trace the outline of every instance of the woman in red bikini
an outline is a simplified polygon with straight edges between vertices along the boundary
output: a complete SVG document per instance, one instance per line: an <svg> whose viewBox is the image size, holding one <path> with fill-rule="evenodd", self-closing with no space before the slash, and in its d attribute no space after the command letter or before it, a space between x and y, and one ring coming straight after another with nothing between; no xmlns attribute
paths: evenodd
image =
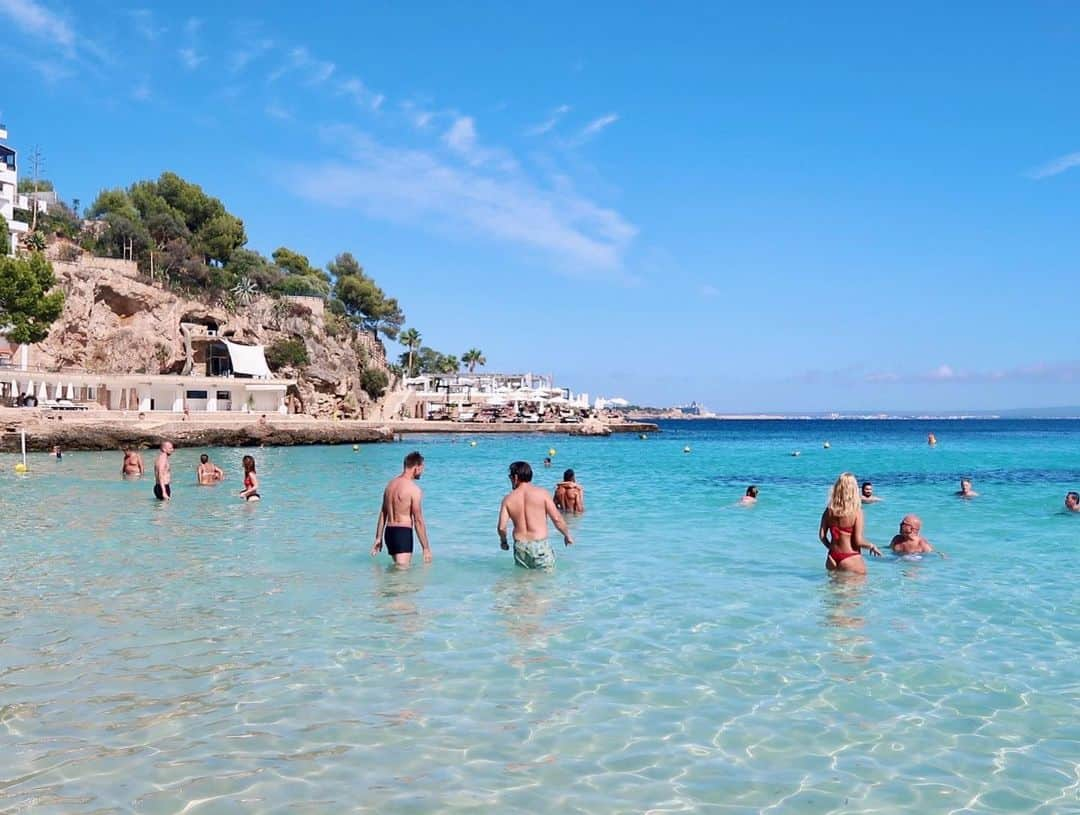
<svg viewBox="0 0 1080 815"><path fill-rule="evenodd" d="M859 550L866 549L876 556L881 556L881 551L863 537L864 521L857 480L852 473L842 473L831 489L829 503L822 514L819 529L819 539L829 552L825 564L827 570L860 574L866 574L866 566Z"/></svg>

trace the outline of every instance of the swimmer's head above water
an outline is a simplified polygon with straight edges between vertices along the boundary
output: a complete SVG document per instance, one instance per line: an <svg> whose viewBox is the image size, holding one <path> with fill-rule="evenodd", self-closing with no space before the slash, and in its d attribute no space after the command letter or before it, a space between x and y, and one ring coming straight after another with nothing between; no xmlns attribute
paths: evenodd
<svg viewBox="0 0 1080 815"><path fill-rule="evenodd" d="M1071 491L1066 494L1064 504L1066 509L1073 512L1080 512L1080 493L1075 491Z"/></svg>

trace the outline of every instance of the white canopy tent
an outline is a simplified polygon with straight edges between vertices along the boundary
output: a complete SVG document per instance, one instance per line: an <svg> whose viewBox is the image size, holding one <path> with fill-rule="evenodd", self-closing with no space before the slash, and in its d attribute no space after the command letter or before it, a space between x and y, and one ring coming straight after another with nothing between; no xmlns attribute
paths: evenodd
<svg viewBox="0 0 1080 815"><path fill-rule="evenodd" d="M231 359L232 369L235 374L241 374L258 378L269 379L273 378L265 359L263 347L261 345L247 346L238 344L222 339Z"/></svg>

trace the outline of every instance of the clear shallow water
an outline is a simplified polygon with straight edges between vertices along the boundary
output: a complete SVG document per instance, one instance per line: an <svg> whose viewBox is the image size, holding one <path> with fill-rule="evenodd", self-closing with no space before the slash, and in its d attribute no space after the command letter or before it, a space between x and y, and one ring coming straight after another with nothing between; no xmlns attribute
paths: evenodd
<svg viewBox="0 0 1080 815"><path fill-rule="evenodd" d="M1080 810L1080 628L1076 582L1080 519L1061 512L1063 493L1080 485L1080 422L674 423L652 438L574 439L543 437L418 438L383 446L256 450L265 501L247 506L235 499L241 450L212 451L234 480L226 488L191 485L198 449L174 454L175 501L166 507L151 500L151 480L122 482L119 454L68 453L62 462L33 455L31 477L15 477L12 456L0 456L0 748L0 811L59 812L724 812L1075 812ZM587 515L572 522L578 541L549 576L516 569L493 531L510 459L541 461L550 445L558 449L553 470L537 469L537 483L550 486L569 465L586 487ZM886 545L904 512L919 512L926 535L949 559L871 561L869 578L859 583L826 577L816 527L828 485L845 468L872 479L885 502L866 508L868 535ZM425 502L436 562L401 574L368 557L381 488L413 447L426 455ZM961 475L972 475L981 498L967 503L951 496ZM758 507L731 506L750 482L762 485ZM939 436L936 450L924 444L929 428Z"/></svg>

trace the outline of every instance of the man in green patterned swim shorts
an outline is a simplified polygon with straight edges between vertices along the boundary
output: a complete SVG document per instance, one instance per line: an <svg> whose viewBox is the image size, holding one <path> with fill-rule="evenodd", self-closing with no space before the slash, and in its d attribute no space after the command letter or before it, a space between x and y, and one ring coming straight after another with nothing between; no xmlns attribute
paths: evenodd
<svg viewBox="0 0 1080 815"><path fill-rule="evenodd" d="M555 556L548 541L548 517L564 537L565 546L570 546L574 543L565 522L547 491L532 485L532 468L527 462L517 461L510 464L509 475L513 490L504 497L501 505L498 526L501 548L508 551L507 530L508 522L513 521L514 559L519 566L532 569L552 569L555 564Z"/></svg>

